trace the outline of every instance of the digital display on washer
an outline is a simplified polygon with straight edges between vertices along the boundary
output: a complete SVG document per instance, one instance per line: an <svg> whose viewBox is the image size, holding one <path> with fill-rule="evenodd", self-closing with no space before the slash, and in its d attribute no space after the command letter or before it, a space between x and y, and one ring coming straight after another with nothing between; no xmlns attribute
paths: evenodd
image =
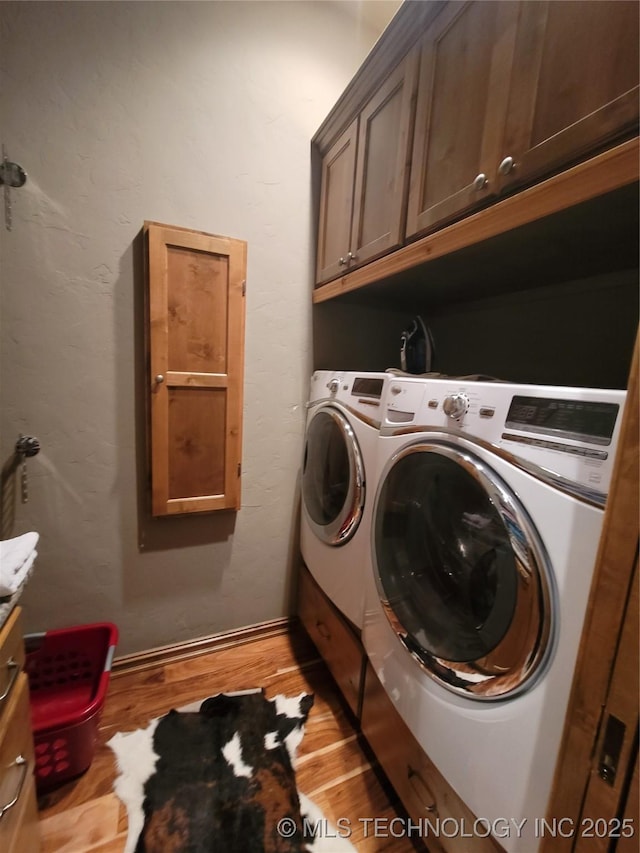
<svg viewBox="0 0 640 853"><path fill-rule="evenodd" d="M608 445L611 440L619 408L618 404L610 403L521 396L514 396L507 417L506 426L513 429L522 429L534 433L560 435L570 439L585 441L595 444Z"/></svg>
<svg viewBox="0 0 640 853"><path fill-rule="evenodd" d="M381 396L383 388L383 378L365 377L355 377L352 388L352 395L374 397L379 399Z"/></svg>

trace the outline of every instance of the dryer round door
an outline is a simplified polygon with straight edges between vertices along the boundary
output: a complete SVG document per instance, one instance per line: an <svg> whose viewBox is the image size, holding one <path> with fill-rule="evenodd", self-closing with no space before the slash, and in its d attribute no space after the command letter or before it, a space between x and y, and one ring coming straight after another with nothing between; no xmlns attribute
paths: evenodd
<svg viewBox="0 0 640 853"><path fill-rule="evenodd" d="M446 437L441 441L420 441L406 446L391 458L381 478L374 511L373 541L376 581L383 608L391 624L410 653L433 679L451 691L476 700L496 700L515 696L531 686L542 673L551 651L553 634L553 579L546 551L525 509L503 480L470 449L471 443Z"/></svg>
<svg viewBox="0 0 640 853"><path fill-rule="evenodd" d="M319 408L307 424L302 480L302 503L307 521L317 537L322 541L333 546L343 545L353 537L362 517L365 491L364 468L362 457L355 434L345 415L336 408L328 405Z"/></svg>

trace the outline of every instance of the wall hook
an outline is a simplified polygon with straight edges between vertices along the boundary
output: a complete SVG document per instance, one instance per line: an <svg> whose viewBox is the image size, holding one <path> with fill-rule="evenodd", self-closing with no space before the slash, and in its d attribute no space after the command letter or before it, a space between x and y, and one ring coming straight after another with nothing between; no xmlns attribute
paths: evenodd
<svg viewBox="0 0 640 853"><path fill-rule="evenodd" d="M20 434L15 446L15 452L17 460L21 463L22 467L21 474L21 497L22 503L28 503L28 484L26 458L36 456L40 450L40 442L35 436L27 436Z"/></svg>
<svg viewBox="0 0 640 853"><path fill-rule="evenodd" d="M12 225L12 216L10 188L20 188L25 184L27 177L26 173L20 165L9 160L3 144L2 153L2 160L0 163L0 182L4 187L5 226L10 232Z"/></svg>

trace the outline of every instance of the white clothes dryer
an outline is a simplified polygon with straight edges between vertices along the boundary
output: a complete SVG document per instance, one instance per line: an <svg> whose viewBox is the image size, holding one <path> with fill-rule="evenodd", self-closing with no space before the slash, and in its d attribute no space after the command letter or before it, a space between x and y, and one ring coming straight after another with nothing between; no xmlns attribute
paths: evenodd
<svg viewBox="0 0 640 853"><path fill-rule="evenodd" d="M363 642L374 669L402 718L438 769L477 816L481 834L490 826L508 853L532 853L538 848L556 763L597 552L626 392L449 379L393 379L389 385L379 440L378 485L372 518L372 573L368 580Z"/></svg>
<svg viewBox="0 0 640 853"><path fill-rule="evenodd" d="M320 586L340 611L360 630L363 622L365 565L369 575L371 506L375 490L370 475L375 465L383 393L390 376L384 373L329 371L315 371L311 378L301 482L301 552L306 565Z"/></svg>

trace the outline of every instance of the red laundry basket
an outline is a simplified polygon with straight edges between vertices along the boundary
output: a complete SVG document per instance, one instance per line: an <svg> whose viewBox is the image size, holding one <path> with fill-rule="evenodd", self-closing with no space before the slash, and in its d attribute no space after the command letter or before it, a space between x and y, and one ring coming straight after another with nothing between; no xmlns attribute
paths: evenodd
<svg viewBox="0 0 640 853"><path fill-rule="evenodd" d="M39 792L77 776L88 769L93 759L97 740L98 726L107 691L112 661L118 637L117 627L110 623L97 623L26 636L26 670L29 680L31 720L35 744L36 766L36 784Z"/></svg>

